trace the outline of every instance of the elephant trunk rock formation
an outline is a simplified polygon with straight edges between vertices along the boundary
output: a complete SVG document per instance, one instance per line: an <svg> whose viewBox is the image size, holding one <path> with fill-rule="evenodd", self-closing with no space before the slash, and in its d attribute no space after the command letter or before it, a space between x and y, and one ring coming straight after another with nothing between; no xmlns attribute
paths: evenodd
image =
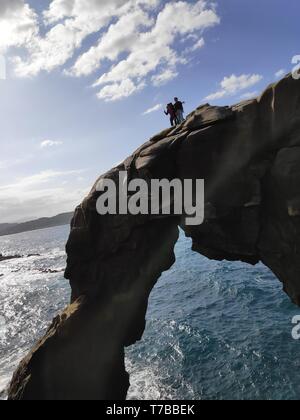
<svg viewBox="0 0 300 420"><path fill-rule="evenodd" d="M185 226L184 219L177 216L114 215L100 216L96 210L96 202L100 194L95 185L88 196L76 210L67 247L68 261L66 273L72 288L72 304L54 320L45 336L21 363L12 380L9 392L9 399L59 399L126 399L129 383L129 378L124 366L124 348L140 340L145 328L145 318L149 295L162 272L169 269L175 261L174 250L180 225L193 241L193 249L211 259L237 261L255 264L262 260L284 284L284 289L295 303L300 304L300 83L289 75L277 83L269 87L259 98L230 107L213 107L205 104L188 116L187 121L175 129L169 129L151 139L120 165L103 176L118 182L119 171L127 171L129 179L205 179L205 222L199 226Z"/></svg>

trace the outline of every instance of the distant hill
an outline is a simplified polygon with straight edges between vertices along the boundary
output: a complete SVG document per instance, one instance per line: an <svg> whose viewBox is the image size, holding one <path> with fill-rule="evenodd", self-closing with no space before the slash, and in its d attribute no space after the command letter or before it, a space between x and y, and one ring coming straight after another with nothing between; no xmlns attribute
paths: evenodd
<svg viewBox="0 0 300 420"><path fill-rule="evenodd" d="M0 236L10 235L24 232L37 230L42 229L70 224L73 215L73 212L60 214L54 217L46 218L42 218L35 220L23 223L4 224L0 224Z"/></svg>
<svg viewBox="0 0 300 420"><path fill-rule="evenodd" d="M6 223L4 224L0 224L0 235L7 230L16 226L18 224L14 223L15 224L10 223Z"/></svg>

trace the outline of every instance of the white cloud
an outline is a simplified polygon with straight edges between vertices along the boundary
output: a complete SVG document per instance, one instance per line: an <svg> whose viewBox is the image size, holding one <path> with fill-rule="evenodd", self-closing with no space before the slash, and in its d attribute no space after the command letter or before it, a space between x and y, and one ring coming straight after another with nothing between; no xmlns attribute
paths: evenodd
<svg viewBox="0 0 300 420"><path fill-rule="evenodd" d="M220 90L207 96L205 99L209 101L214 100L220 99L229 96L233 96L244 90L254 86L260 82L263 78L263 76L257 74L236 76L235 73L229 77L225 77L220 84Z"/></svg>
<svg viewBox="0 0 300 420"><path fill-rule="evenodd" d="M88 190L77 188L77 177L85 171L80 170L66 171L58 171L48 170L32 175L17 179L13 184L0 186L0 220L3 222L13 222L19 220L29 219L43 215L49 215L64 211L71 211L77 204L81 202ZM65 182L67 179L71 180L72 189L67 188Z"/></svg>
<svg viewBox="0 0 300 420"><path fill-rule="evenodd" d="M40 146L42 149L47 148L49 148L62 145L63 143L61 141L45 140L41 142Z"/></svg>
<svg viewBox="0 0 300 420"><path fill-rule="evenodd" d="M22 0L2 0L10 10L14 8L8 5L14 4L15 8L13 23L9 21L7 13L3 14L6 36L0 41L5 48L12 46L23 46L25 50L20 55L13 57L16 75L20 77L34 76L43 71L49 72L60 67L67 75L79 77L86 76L98 71L97 79L93 86L101 86L97 97L106 100L114 100L129 96L151 82L156 86L175 78L178 73L177 66L186 62L185 54L189 54L204 46L203 31L220 23L220 19L215 9L214 3L209 0L182 0L165 2L161 0L52 0L46 10L39 16ZM96 43L82 52L83 42L90 34L100 34ZM195 41L194 45L188 50L181 52L175 47L181 39ZM73 57L74 61L70 68L65 68ZM106 69L109 62L111 66L109 70ZM105 63L106 70L101 70Z"/></svg>
<svg viewBox="0 0 300 420"><path fill-rule="evenodd" d="M84 39L88 36L103 29L109 23L111 19L118 17L127 12L128 6L128 0L53 0L50 4L49 9L43 13L45 23L49 25L48 30L44 36L38 35L27 46L28 55L27 59L18 57L14 60L16 67L16 75L23 77L37 75L40 71L44 70L49 72L56 68L64 65L74 54L76 50L80 48Z"/></svg>
<svg viewBox="0 0 300 420"><path fill-rule="evenodd" d="M141 33L137 42L131 47L132 49L128 57L112 66L109 72L103 74L93 86L99 86L119 82L125 78L143 80L150 74L160 70L160 75L156 74L152 76L152 81L155 85L159 85L170 80L176 76L176 64L183 63L187 61L180 56L176 50L172 48L173 44L178 36L185 36L192 33L206 29L219 23L219 18L214 10L207 8L207 2L200 0L193 4L183 1L168 3L158 15L154 26L150 31ZM162 65L165 69L162 73L161 69Z"/></svg>
<svg viewBox="0 0 300 420"><path fill-rule="evenodd" d="M279 70L275 73L275 77L278 78L280 78L286 75L287 71L285 69L281 69Z"/></svg>
<svg viewBox="0 0 300 420"><path fill-rule="evenodd" d="M12 167L23 164L24 163L31 159L32 159L33 156L29 155L21 158L17 158L9 160L1 161L0 162L0 170L6 170Z"/></svg>
<svg viewBox="0 0 300 420"><path fill-rule="evenodd" d="M136 85L131 79L125 79L119 83L115 83L106 85L97 95L99 99L103 99L106 101L114 101L122 99L130 96L134 93L142 89L145 85L143 82L139 84Z"/></svg>
<svg viewBox="0 0 300 420"><path fill-rule="evenodd" d="M152 79L151 79L154 86L160 86L172 80L178 76L178 72L176 70L172 69L167 69L163 71L163 72L152 77Z"/></svg>
<svg viewBox="0 0 300 420"><path fill-rule="evenodd" d="M37 15L24 0L1 0L0 5L0 52L3 53L7 51L11 47L15 47L28 46L34 37L36 37L38 33Z"/></svg>
<svg viewBox="0 0 300 420"><path fill-rule="evenodd" d="M250 87L255 85L261 81L263 77L262 76L257 74L252 74L254 75L243 75L239 76L233 75L229 77L225 77L223 81L221 83L221 87L227 92L231 94L234 94L239 91Z"/></svg>
<svg viewBox="0 0 300 420"><path fill-rule="evenodd" d="M156 112L162 109L163 105L162 104L158 104L150 108L143 113L143 115L148 115L152 113Z"/></svg>
<svg viewBox="0 0 300 420"><path fill-rule="evenodd" d="M188 35L184 38L182 38L181 42L192 41L196 42L198 40L198 36L195 34L190 34Z"/></svg>
<svg viewBox="0 0 300 420"><path fill-rule="evenodd" d="M52 179L61 177L66 176L71 176L81 174L84 170L61 171L46 170L36 174L22 178L18 179L16 183L4 186L0 186L0 195L4 191L7 193L11 192L11 194L15 195L17 191L21 190L23 191L27 188L49 182Z"/></svg>
<svg viewBox="0 0 300 420"><path fill-rule="evenodd" d="M242 95L241 94L241 99L251 99L257 97L259 93L257 92L259 91L255 91L251 92L247 92Z"/></svg>
<svg viewBox="0 0 300 420"><path fill-rule="evenodd" d="M142 26L146 27L150 26L153 21L145 11L141 9L137 9L121 17L116 23L111 25L108 30L100 39L97 45L90 48L87 52L80 56L69 73L76 76L88 75L92 73L101 66L102 61L106 59L112 61L116 60L121 53L130 52L133 46L138 40L140 35L139 31Z"/></svg>
<svg viewBox="0 0 300 420"><path fill-rule="evenodd" d="M193 46L187 49L187 52L194 52L204 47L205 45L205 40L202 38L201 38L195 42Z"/></svg>

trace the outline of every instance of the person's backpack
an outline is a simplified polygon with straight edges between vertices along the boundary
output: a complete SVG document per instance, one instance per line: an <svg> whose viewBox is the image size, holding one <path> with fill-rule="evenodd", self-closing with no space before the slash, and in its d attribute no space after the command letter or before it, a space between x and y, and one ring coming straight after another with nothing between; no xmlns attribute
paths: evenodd
<svg viewBox="0 0 300 420"><path fill-rule="evenodd" d="M171 103L167 105L167 109L170 115L174 115L176 113L174 105Z"/></svg>

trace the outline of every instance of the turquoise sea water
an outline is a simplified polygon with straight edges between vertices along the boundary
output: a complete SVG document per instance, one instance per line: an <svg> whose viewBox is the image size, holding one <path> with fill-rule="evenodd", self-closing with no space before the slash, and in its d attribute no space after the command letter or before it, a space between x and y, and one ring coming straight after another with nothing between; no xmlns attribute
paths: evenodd
<svg viewBox="0 0 300 420"><path fill-rule="evenodd" d="M300 309L291 304L289 299L282 291L282 287L269 270L261 265L254 267L242 263L214 262L192 252L190 241L182 235L176 247L177 261L173 268L164 274L151 295L146 332L141 342L127 350L126 362L132 378L129 399L300 399L300 341L292 340L292 317L300 314ZM68 234L68 226L55 228L0 238L0 252L5 255L20 254L36 254L40 255L0 263L0 396L5 399L5 389L17 364L36 340L42 335L52 318L68 303L70 291L68 284L63 278L65 259L64 247ZM57 272L44 272L50 269Z"/></svg>

